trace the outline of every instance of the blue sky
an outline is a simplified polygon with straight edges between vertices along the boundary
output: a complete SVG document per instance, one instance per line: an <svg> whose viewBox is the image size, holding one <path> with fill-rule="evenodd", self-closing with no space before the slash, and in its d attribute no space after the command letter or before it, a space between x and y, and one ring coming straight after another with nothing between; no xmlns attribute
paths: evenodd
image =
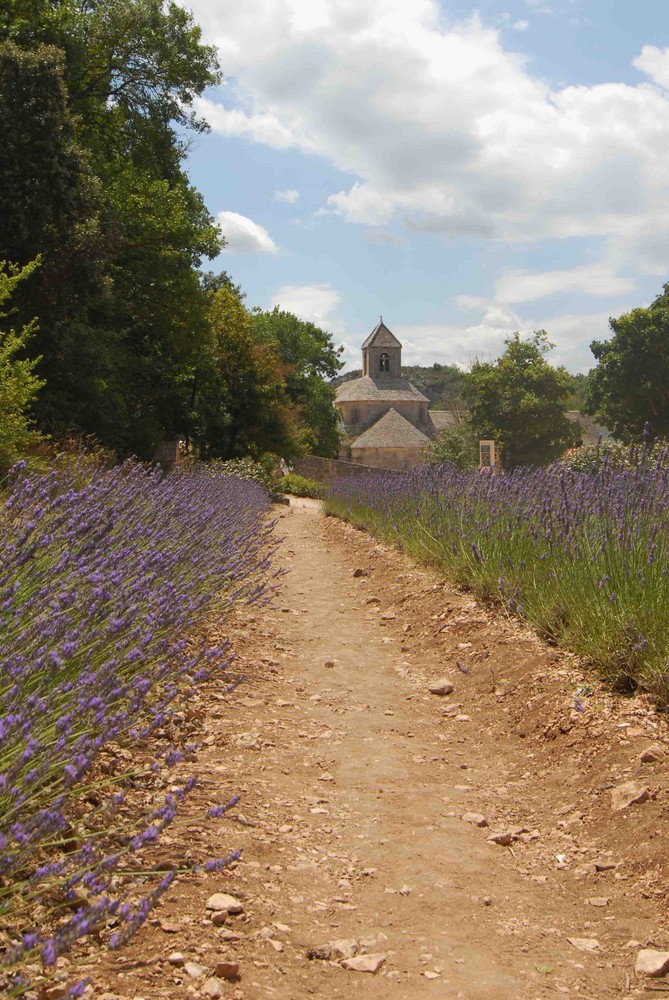
<svg viewBox="0 0 669 1000"><path fill-rule="evenodd" d="M593 367L589 342L609 336L607 318L651 302L669 279L669 29L665 0L482 0L475 6L465 0L245 0L197 0L189 5L209 41L217 45L226 82L200 99L197 110L210 122L212 133L194 138L188 160L188 173L218 220L229 244L210 269L227 270L246 292L248 304L268 308L277 304L325 327L344 348L347 368L359 364L359 346L380 316L404 344L404 363L469 363L499 356L510 333L545 328L556 347L550 358L576 372Z"/></svg>

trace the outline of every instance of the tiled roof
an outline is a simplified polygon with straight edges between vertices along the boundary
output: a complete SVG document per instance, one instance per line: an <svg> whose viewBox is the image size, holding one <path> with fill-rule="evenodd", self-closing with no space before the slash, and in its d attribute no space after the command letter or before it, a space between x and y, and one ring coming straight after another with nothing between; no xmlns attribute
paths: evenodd
<svg viewBox="0 0 669 1000"><path fill-rule="evenodd" d="M398 400L428 401L426 397L412 386L407 379L381 375L373 379L369 375L346 382L339 386L336 393L336 401L374 400L391 402Z"/></svg>
<svg viewBox="0 0 669 1000"><path fill-rule="evenodd" d="M352 443L352 449L363 448L395 448L407 447L418 448L430 446L430 439L394 409L392 407L389 411Z"/></svg>
<svg viewBox="0 0 669 1000"><path fill-rule="evenodd" d="M402 347L401 343L397 339L381 320L374 329L362 345L363 350L372 346L383 347Z"/></svg>
<svg viewBox="0 0 669 1000"><path fill-rule="evenodd" d="M612 440L612 434L604 427L596 423L593 417L572 410L565 412L565 416L572 422L578 422L581 426L583 443L586 445L597 444L599 440Z"/></svg>
<svg viewBox="0 0 669 1000"><path fill-rule="evenodd" d="M457 425L459 421L458 416L454 411L448 410L436 410L430 409L429 414L438 433Z"/></svg>

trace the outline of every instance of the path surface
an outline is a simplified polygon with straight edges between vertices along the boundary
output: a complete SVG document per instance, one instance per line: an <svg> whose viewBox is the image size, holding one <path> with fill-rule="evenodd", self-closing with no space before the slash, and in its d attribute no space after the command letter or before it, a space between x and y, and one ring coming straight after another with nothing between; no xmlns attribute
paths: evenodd
<svg viewBox="0 0 669 1000"><path fill-rule="evenodd" d="M638 765L639 750L665 739L663 724L640 699L621 703L584 683L574 662L367 536L303 503L279 515L280 561L288 570L274 605L239 623L233 638L248 679L230 697L213 688L191 709L203 748L182 773L199 773L204 784L183 829L170 831L168 856L212 857L241 846L243 860L225 873L183 881L170 892L151 923L125 953L96 971L96 997L123 998L222 996L243 1000L358 997L388 1000L530 1000L560 997L608 998L641 993L646 985L633 975L638 946L669 944L662 908L665 868L659 833L664 821L665 762ZM610 787L631 778L646 782L655 798L618 814L611 813ZM245 909L216 928L204 904L215 891L232 893ZM202 821L202 807L241 790L242 802L222 821ZM339 961L355 951L384 959L376 974L345 970ZM456 688L446 698L429 693L429 685L448 675ZM214 972L219 962L239 963L240 979L231 982ZM201 967L191 976L170 953ZM487 840L497 832L509 834L507 847ZM469 812L483 815L486 827L461 818Z"/></svg>

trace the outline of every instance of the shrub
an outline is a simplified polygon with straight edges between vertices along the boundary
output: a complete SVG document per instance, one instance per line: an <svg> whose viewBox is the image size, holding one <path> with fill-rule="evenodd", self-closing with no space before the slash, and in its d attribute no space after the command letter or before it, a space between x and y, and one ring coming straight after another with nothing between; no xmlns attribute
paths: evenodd
<svg viewBox="0 0 669 1000"><path fill-rule="evenodd" d="M308 497L320 499L325 495L325 490L322 484L315 481L294 473L289 473L280 481L279 488L282 492L300 497Z"/></svg>

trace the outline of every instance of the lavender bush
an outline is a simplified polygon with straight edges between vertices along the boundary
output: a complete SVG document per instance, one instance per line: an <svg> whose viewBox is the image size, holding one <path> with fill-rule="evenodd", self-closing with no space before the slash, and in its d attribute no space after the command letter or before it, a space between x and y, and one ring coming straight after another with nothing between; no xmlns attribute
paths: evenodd
<svg viewBox="0 0 669 1000"><path fill-rule="evenodd" d="M669 472L665 455L634 451L626 464L613 464L605 458L587 473L564 466L496 474L460 471L452 466L416 470L412 475L380 474L367 480L343 480L334 486L325 510L353 521L426 562L435 564L453 579L487 599L499 600L535 625L542 635L588 658L612 684L628 690L640 686L654 693L661 705L669 704Z"/></svg>
<svg viewBox="0 0 669 1000"><path fill-rule="evenodd" d="M126 867L138 868L136 855L174 819L179 800L193 785L171 792L134 837L114 831L123 791L101 793L91 778L91 764L108 743L144 737L165 722L181 689L231 665L227 645L211 648L194 629L206 613L221 619L235 601L255 602L267 599L269 554L268 494L260 485L201 470L167 476L131 462L113 469L97 469L81 461L56 463L47 475L30 475L20 469L0 517L3 542L0 554L0 964L11 968L37 962L48 968L78 939L113 922L116 926L109 945L119 947L137 928L176 875L172 870L141 900L125 899L117 874ZM78 802L96 792L94 817L74 831ZM3 982L8 996L26 989L23 977ZM87 893L87 906L71 909L78 890ZM169 750L164 761L170 767L180 756Z"/></svg>

